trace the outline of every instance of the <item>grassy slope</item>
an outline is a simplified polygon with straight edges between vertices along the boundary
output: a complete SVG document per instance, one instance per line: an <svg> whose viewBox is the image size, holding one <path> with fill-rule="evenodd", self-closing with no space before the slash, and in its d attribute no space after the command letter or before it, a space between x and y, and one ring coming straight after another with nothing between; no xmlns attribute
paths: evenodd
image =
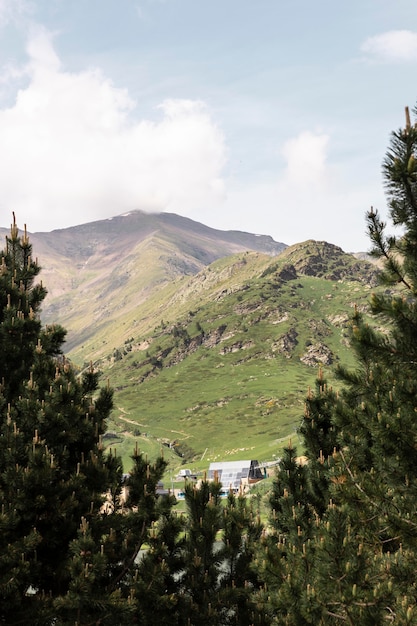
<svg viewBox="0 0 417 626"><path fill-rule="evenodd" d="M316 360L311 366L300 361L312 347L326 345L335 360L348 364L351 358L346 339L349 314L354 305L365 306L370 291L366 271L361 275L352 257L337 255L323 264L318 276L299 275L287 281L279 276L284 265L295 260L300 250L296 248L273 259L256 253L248 253L217 261L194 277L186 277L167 287L134 311L135 319L148 317L156 325L151 331L138 333L136 324L125 317L123 337L128 336L118 347L120 360L114 360L111 352L105 353L109 343L101 345L100 365L116 390L115 401L117 406L110 429L125 433L117 447L127 458L136 438L141 448L152 456L159 450L162 441L174 443L175 449L184 454L187 465L197 470L206 470L210 461L223 459L256 458L261 461L272 460L289 440L297 442L296 430L302 416L304 400L309 386L313 387L320 362L320 350L315 350ZM363 280L330 280L324 277L329 271L332 276L341 263L345 277L357 276ZM172 468L180 465L181 459L165 446ZM327 365L326 374L332 379L332 365Z"/></svg>

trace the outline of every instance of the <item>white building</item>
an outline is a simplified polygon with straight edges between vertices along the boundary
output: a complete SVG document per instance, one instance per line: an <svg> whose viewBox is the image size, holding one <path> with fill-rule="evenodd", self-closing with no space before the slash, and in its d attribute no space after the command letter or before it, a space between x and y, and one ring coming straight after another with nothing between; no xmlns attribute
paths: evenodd
<svg viewBox="0 0 417 626"><path fill-rule="evenodd" d="M210 464L208 474L208 480L217 480L222 483L223 489L227 491L230 489L237 491L263 479L265 476L257 460L245 460L241 461L217 462Z"/></svg>

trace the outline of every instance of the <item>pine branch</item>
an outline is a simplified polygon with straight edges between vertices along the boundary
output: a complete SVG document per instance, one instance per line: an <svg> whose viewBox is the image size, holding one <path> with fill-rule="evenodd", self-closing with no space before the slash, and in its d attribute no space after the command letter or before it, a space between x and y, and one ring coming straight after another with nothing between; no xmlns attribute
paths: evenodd
<svg viewBox="0 0 417 626"><path fill-rule="evenodd" d="M346 460L344 455L343 450L340 449L338 453L342 459L345 469L349 475L351 479L352 483L355 487L365 498L372 506L376 511L381 511L381 506L382 502L373 500L365 490L361 486L356 480ZM414 529L417 529L417 523L413 523L411 520L401 517L399 508L393 504L391 500L385 500L385 503L389 505L397 511L397 516L399 520ZM394 538L390 538L391 540Z"/></svg>
<svg viewBox="0 0 417 626"><path fill-rule="evenodd" d="M140 540L137 542L133 552L126 563L121 571L115 579L106 587L107 591L111 592L115 590L119 584L131 569L136 559L143 544L146 533L146 521L144 520L142 524L142 528L140 532Z"/></svg>

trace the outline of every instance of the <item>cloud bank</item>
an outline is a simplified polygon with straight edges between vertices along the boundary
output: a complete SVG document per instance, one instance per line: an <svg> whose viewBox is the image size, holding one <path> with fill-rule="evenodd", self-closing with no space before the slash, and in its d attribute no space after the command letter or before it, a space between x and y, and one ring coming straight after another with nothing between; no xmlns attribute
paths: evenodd
<svg viewBox="0 0 417 626"><path fill-rule="evenodd" d="M66 72L54 48L51 34L38 27L29 37L26 47L28 62L22 72L26 77L26 85L19 89L12 107L0 109L0 209L2 213L16 211L20 223L27 222L29 230L48 230L112 216L133 209L185 212L194 208L205 209L223 196L222 169L227 158L223 134L215 125L206 106L202 102L187 100L167 100L158 107L154 120L137 119L137 103L133 102L126 90L118 88L96 68L77 73Z"/></svg>

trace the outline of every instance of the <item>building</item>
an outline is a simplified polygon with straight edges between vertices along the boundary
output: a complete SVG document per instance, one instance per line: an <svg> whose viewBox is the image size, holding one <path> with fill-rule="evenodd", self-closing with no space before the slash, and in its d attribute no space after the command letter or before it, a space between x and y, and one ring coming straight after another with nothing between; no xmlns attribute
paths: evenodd
<svg viewBox="0 0 417 626"><path fill-rule="evenodd" d="M177 475L175 480L179 481L180 480L184 479L197 480L197 474L192 472L190 469L183 468L185 469L180 469L178 475Z"/></svg>
<svg viewBox="0 0 417 626"><path fill-rule="evenodd" d="M208 480L217 480L222 483L223 489L227 491L230 489L237 491L241 488L249 487L252 484L264 478L264 474L257 460L244 460L242 461L216 462L210 464L208 474Z"/></svg>

